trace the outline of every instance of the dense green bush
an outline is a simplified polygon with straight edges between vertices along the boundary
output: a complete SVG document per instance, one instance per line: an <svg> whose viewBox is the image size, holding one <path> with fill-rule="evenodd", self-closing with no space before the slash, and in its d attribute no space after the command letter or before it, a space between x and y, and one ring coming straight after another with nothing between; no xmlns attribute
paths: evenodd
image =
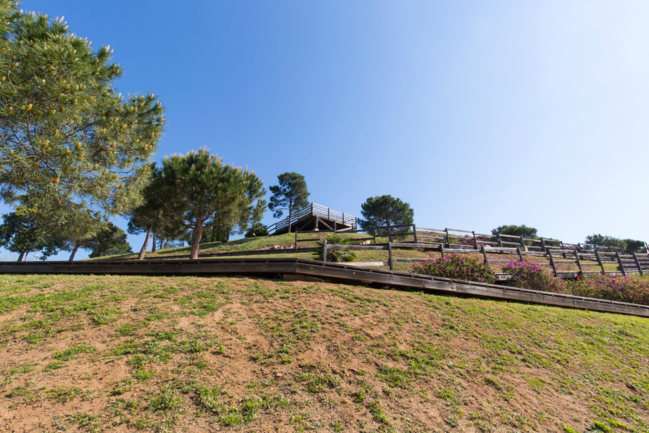
<svg viewBox="0 0 649 433"><path fill-rule="evenodd" d="M550 272L537 263L529 262L510 262L503 270L505 274L509 275L510 279L506 281L507 285L526 289L566 294L568 289L565 281L550 274Z"/></svg>
<svg viewBox="0 0 649 433"><path fill-rule="evenodd" d="M495 283L495 272L483 264L472 258L468 258L453 254L446 257L435 259L431 257L431 259L425 260L418 264L413 265L413 272L420 274L463 280L490 283Z"/></svg>
<svg viewBox="0 0 649 433"><path fill-rule="evenodd" d="M254 223L249 230L245 235L246 238L268 236L269 234L267 227L260 223Z"/></svg>
<svg viewBox="0 0 649 433"><path fill-rule="evenodd" d="M324 240L326 240L329 245L350 245L350 240L339 235L332 234L325 237L318 242L318 249L315 253L316 260L323 261L323 252ZM329 250L327 252L327 262L352 262L356 260L356 254L350 250Z"/></svg>

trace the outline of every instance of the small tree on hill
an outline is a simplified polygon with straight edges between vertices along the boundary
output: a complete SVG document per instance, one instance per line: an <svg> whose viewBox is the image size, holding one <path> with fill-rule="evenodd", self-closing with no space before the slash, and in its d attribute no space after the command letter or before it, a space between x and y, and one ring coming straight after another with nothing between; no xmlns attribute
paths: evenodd
<svg viewBox="0 0 649 433"><path fill-rule="evenodd" d="M14 212L3 215L3 223L0 227L0 245L11 252L19 253L18 263L25 260L30 252L42 251L41 256L43 260L57 252L62 247L60 238L54 237L45 230L43 226L39 225L36 219L23 212Z"/></svg>
<svg viewBox="0 0 649 433"><path fill-rule="evenodd" d="M620 239L605 235L598 234L594 234L586 237L585 243L597 246L606 247L610 247L619 248L620 250L624 250L626 246L625 242Z"/></svg>
<svg viewBox="0 0 649 433"><path fill-rule="evenodd" d="M414 211L407 202L403 202L400 198L395 198L389 195L383 195L368 198L361 206L361 214L364 219L358 221L362 228L367 230L376 227L384 226L387 228L376 231L391 236L395 234L408 232L410 227L394 228L395 225L409 225L413 224L414 218Z"/></svg>
<svg viewBox="0 0 649 433"><path fill-rule="evenodd" d="M625 239L622 241L626 244L625 247L624 252L628 254L641 253L645 253L647 252L644 241L629 239Z"/></svg>
<svg viewBox="0 0 649 433"><path fill-rule="evenodd" d="M202 149L197 152L193 151L183 155L174 155L164 158L162 168L155 174L153 187L165 213L172 219L192 231L191 258L197 259L204 229L219 224L223 227L233 227L239 223L242 209L250 204L248 194L252 184L261 182L252 171L224 164L221 158L211 155L208 150Z"/></svg>
<svg viewBox="0 0 649 433"><path fill-rule="evenodd" d="M294 211L308 205L308 198L310 194L307 189L307 185L304 176L294 172L286 172L278 176L279 185L271 186L270 190L273 195L270 199L269 209L273 212L273 217L278 218L283 217L284 211L288 211L288 231L292 232L292 218Z"/></svg>
<svg viewBox="0 0 649 433"><path fill-rule="evenodd" d="M503 225L496 228L492 230L492 234L495 235L501 234L515 236L523 236L524 238L537 239L537 228L528 227L524 225ZM526 242L526 245L532 244L532 242Z"/></svg>
<svg viewBox="0 0 649 433"><path fill-rule="evenodd" d="M502 225L492 230L492 235L503 234L515 236L522 236L528 238L537 239L537 228L528 227L525 225Z"/></svg>
<svg viewBox="0 0 649 433"><path fill-rule="evenodd" d="M2 0L0 10L0 144L0 197L7 202L16 202L21 194L38 195L41 199L35 202L41 207L29 206L30 211L65 206L72 198L80 205L99 208L109 213L121 213L140 202L139 191L146 178L147 164L164 129L163 107L153 94L131 96L125 100L113 90L114 81L123 74L121 67L111 62L112 52L108 46L95 51L89 41L70 33L66 24L61 20L50 21L47 16L17 10L15 3Z"/></svg>
<svg viewBox="0 0 649 433"><path fill-rule="evenodd" d="M127 234L120 228L109 222L93 237L89 241L86 248L91 250L90 258L95 258L100 257L132 253L131 247L127 241Z"/></svg>
<svg viewBox="0 0 649 433"><path fill-rule="evenodd" d="M143 204L134 209L130 212L128 226L128 234L136 234L146 233L145 239L139 254L138 259L144 259L151 237L153 237L153 245L152 252L156 251L156 237L165 238L173 238L182 235L184 228L177 223L164 212L164 208L156 195L155 184L151 182L142 190ZM150 168L154 178L158 170L154 162Z"/></svg>

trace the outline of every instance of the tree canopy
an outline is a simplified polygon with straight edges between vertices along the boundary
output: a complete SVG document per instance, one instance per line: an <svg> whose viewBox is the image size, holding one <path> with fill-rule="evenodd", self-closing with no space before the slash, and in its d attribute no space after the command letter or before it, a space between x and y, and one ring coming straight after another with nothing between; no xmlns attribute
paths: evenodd
<svg viewBox="0 0 649 433"><path fill-rule="evenodd" d="M270 190L273 195L270 199L269 209L273 212L273 217L278 218L283 217L284 211L288 211L288 231L291 232L292 218L294 210L299 209L309 204L308 199L310 194L307 189L306 181L304 176L294 172L286 172L278 175L279 185L271 186Z"/></svg>
<svg viewBox="0 0 649 433"><path fill-rule="evenodd" d="M153 154L164 127L164 108L154 95L134 95L125 99L113 89L114 81L124 73L119 65L111 62L112 52L108 46L93 51L91 42L71 33L62 19L51 20L46 16L17 10L14 2L3 0L0 4L0 137L0 196L7 204L22 201L30 212L68 206L71 201L85 208L94 207L107 213L120 214L140 203L139 191L147 178L149 157Z"/></svg>
<svg viewBox="0 0 649 433"><path fill-rule="evenodd" d="M414 211L409 204L401 200L390 195L383 195L368 198L361 206L361 214L364 219L360 219L359 223L363 229L368 229L385 226L387 229L378 230L378 232L390 235L397 233L404 233L411 229L407 227L394 229L394 225L409 225L413 224L414 218Z"/></svg>
<svg viewBox="0 0 649 433"><path fill-rule="evenodd" d="M526 238L537 239L537 228L528 227L524 225L503 225L491 230L493 235L502 234L516 236L522 236Z"/></svg>
<svg viewBox="0 0 649 433"><path fill-rule="evenodd" d="M585 243L598 246L607 247L612 247L620 250L625 253L630 254L642 252L647 252L644 241L629 239L621 239L606 235L594 234L586 237Z"/></svg>
<svg viewBox="0 0 649 433"><path fill-rule="evenodd" d="M41 251L41 258L44 259L56 253L61 246L60 239L51 235L43 227L39 225L36 219L23 212L13 212L3 215L3 223L0 227L0 245L11 252L19 253L18 261L22 261L27 259L27 255L31 252Z"/></svg>
<svg viewBox="0 0 649 433"><path fill-rule="evenodd" d="M253 171L224 164L221 158L210 154L206 148L198 151L192 151L184 155L174 155L164 158L162 166L155 174L152 187L166 214L192 232L191 259L197 259L204 228L212 227L236 229L246 231L252 215L256 215L265 205L261 198L265 193L262 182Z"/></svg>
<svg viewBox="0 0 649 433"><path fill-rule="evenodd" d="M90 258L95 258L99 257L117 255L131 253L132 251L127 239L127 234L120 228L109 222L88 242L86 248L91 250Z"/></svg>

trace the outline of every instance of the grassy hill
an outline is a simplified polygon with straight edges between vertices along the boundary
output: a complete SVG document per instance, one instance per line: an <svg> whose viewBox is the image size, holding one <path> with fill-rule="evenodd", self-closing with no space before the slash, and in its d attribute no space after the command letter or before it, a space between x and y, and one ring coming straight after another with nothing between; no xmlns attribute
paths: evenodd
<svg viewBox="0 0 649 433"><path fill-rule="evenodd" d="M290 252L295 246L295 233L284 234L284 235L255 238L246 238L223 243L206 243L201 245L199 258L210 258L217 254L221 257L228 257L226 253L249 252L259 250L267 250L273 248L285 250L276 254L263 254L258 257L296 257L308 259L314 259L314 253L296 253ZM148 251L145 258L152 259L178 259L189 258L190 247L181 247L169 249L158 250L154 253ZM403 249L393 249L393 258L418 258L439 257L441 253L430 251L422 251ZM358 262L388 262L388 251L355 251ZM312 233L301 233L299 237L299 248L313 248L318 246L318 241L326 234ZM490 254L490 260L501 260L518 261L519 257L515 254ZM561 263L557 265L557 270L578 271L577 264L572 264ZM524 256L525 260L549 265L549 259L544 257ZM103 257L99 259L136 259L138 254L127 254L119 256ZM408 272L412 266L407 263L395 263L394 270ZM363 234L341 234L341 236L356 239L365 239L369 241L373 238ZM605 268L610 271L618 270L619 266L612 264L605 264ZM482 254L466 254L480 261L484 261ZM499 263L490 265L497 271L507 263ZM388 238L379 238L376 243L388 243ZM582 260L583 264L592 264L597 262ZM594 267L587 270L599 270L600 268ZM358 244L364 241L359 240L352 242ZM387 265L382 269L388 269ZM412 237L406 239L411 241ZM245 257L256 257L253 255Z"/></svg>
<svg viewBox="0 0 649 433"><path fill-rule="evenodd" d="M1 431L157 431L184 432L227 431L284 432L305 431L482 432L537 431L542 432L649 431L649 322L643 318L530 305L322 283L239 278L1 275L0 280L0 335Z"/></svg>

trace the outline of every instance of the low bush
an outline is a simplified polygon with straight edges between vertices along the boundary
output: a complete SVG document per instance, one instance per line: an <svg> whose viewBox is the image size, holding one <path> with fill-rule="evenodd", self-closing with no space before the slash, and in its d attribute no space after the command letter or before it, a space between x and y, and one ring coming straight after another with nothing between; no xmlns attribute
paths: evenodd
<svg viewBox="0 0 649 433"><path fill-rule="evenodd" d="M350 243L349 239L336 234L332 235L329 235L320 240L318 244L318 249L315 253L316 260L323 261L323 250L324 240L326 240L329 245L349 245ZM356 260L356 254L350 250L333 250L329 249L327 252L327 262L352 262Z"/></svg>
<svg viewBox="0 0 649 433"><path fill-rule="evenodd" d="M510 279L506 281L505 285L527 289L565 294L569 292L566 282L562 279L551 275L549 271L537 263L531 262L511 262L503 268L503 272L509 275Z"/></svg>
<svg viewBox="0 0 649 433"><path fill-rule="evenodd" d="M413 272L433 276L463 280L490 283L495 283L495 272L483 264L472 258L468 258L453 254L449 256L437 259L431 258L413 266Z"/></svg>
<svg viewBox="0 0 649 433"><path fill-rule="evenodd" d="M569 293L573 295L639 304L649 305L649 281L633 277L620 277L605 275L599 277L584 279L579 279L573 282L569 283Z"/></svg>

